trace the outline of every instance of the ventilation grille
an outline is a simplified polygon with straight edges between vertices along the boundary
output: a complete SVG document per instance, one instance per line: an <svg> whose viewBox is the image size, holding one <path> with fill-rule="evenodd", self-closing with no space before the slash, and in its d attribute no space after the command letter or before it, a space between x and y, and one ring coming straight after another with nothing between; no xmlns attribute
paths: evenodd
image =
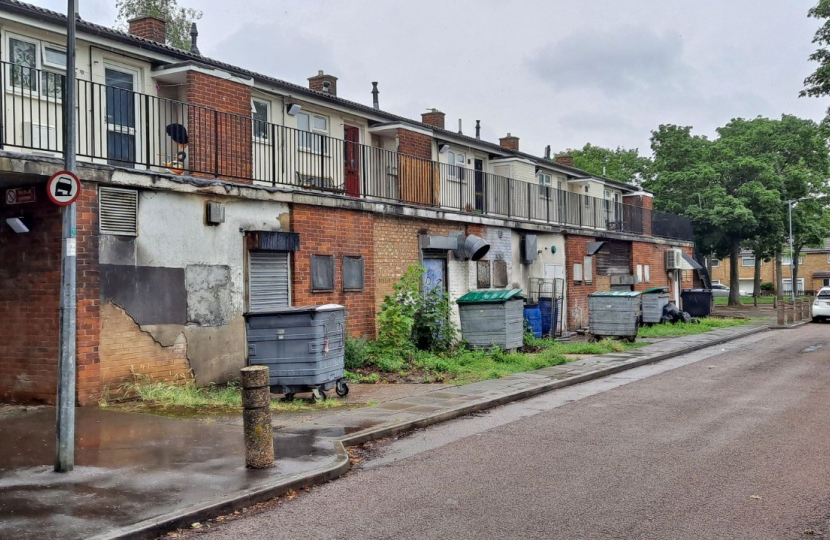
<svg viewBox="0 0 830 540"><path fill-rule="evenodd" d="M99 205L100 233L105 234L131 236L137 236L137 215L138 191L106 187L100 187L99 192Z"/></svg>

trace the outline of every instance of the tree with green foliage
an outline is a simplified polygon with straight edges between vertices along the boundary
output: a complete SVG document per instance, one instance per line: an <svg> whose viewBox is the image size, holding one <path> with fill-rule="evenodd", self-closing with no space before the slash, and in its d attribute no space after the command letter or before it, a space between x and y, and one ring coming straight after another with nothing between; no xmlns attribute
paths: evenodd
<svg viewBox="0 0 830 540"><path fill-rule="evenodd" d="M781 253L786 237L786 200L812 196L817 204L803 206L804 219L797 224L794 216L794 234L807 245L813 245L819 236L825 237L830 231L824 226L826 211L820 200L827 195L828 152L823 131L815 122L785 115L779 121L758 117L752 120L736 119L718 129L718 139L712 140L691 134L691 127L661 126L652 135L655 177L643 186L654 192L656 208L690 217L695 227L698 247L701 252L731 257L729 305L739 305L738 261L741 247L756 246L761 257Z"/></svg>
<svg viewBox="0 0 830 540"><path fill-rule="evenodd" d="M581 149L569 149L559 155L570 155L574 161L574 166L598 176L603 176L610 179L631 184L639 185L650 178L651 160L647 157L640 156L638 149L626 149L619 146L614 150L592 145L588 143Z"/></svg>
<svg viewBox="0 0 830 540"><path fill-rule="evenodd" d="M139 17L148 16L156 17L166 21L166 32L167 44L183 50L190 51L190 32L192 23L200 19L204 15L201 11L190 8L179 7L177 0L116 0L117 17L115 22L118 26L125 28L129 20Z"/></svg>
<svg viewBox="0 0 830 540"><path fill-rule="evenodd" d="M804 82L805 87L800 93L800 97L821 97L830 95L830 48L830 4L830 0L819 0L818 4L808 11L808 16L822 21L821 25L814 36L812 42L820 47L814 53L810 55L809 60L819 63L819 65L815 72L806 78ZM830 107L824 120L824 124L830 123Z"/></svg>

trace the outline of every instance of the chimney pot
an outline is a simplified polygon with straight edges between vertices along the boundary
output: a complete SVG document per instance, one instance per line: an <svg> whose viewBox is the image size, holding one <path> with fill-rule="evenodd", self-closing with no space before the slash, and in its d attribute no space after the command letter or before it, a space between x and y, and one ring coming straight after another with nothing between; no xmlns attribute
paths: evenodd
<svg viewBox="0 0 830 540"><path fill-rule="evenodd" d="M519 151L519 138L514 136L509 132L508 132L506 137L499 138L501 148L517 152Z"/></svg>
<svg viewBox="0 0 830 540"><path fill-rule="evenodd" d="M318 70L318 75L308 78L309 84L309 88L316 91L327 93L334 96L337 96L337 87L336 83L338 78L332 75L325 74L323 70Z"/></svg>
<svg viewBox="0 0 830 540"><path fill-rule="evenodd" d="M190 52L199 55L200 53L197 45L198 31L197 26L194 21L191 26L190 34L191 38L191 43Z"/></svg>
<svg viewBox="0 0 830 540"><path fill-rule="evenodd" d="M476 120L476 124L475 129L476 139L480 139L480 132L481 128L480 124L480 120Z"/></svg>
<svg viewBox="0 0 830 540"><path fill-rule="evenodd" d="M574 161L572 156L566 154L557 156L555 160L557 164L570 167L574 167Z"/></svg>
<svg viewBox="0 0 830 540"><path fill-rule="evenodd" d="M373 96L373 108L378 109L379 109L379 99L378 97L379 93L378 86L378 82L374 81L376 82L372 82L373 88L372 92L371 92Z"/></svg>
<svg viewBox="0 0 830 540"><path fill-rule="evenodd" d="M458 121L458 134L463 134L462 127L462 121L460 118Z"/></svg>
<svg viewBox="0 0 830 540"><path fill-rule="evenodd" d="M445 115L446 114L437 109L433 108L427 112L422 114L422 122L424 123L440 129L445 129Z"/></svg>
<svg viewBox="0 0 830 540"><path fill-rule="evenodd" d="M166 21L154 16L147 15L135 18L128 21L128 32L134 36L156 42L162 44L166 44Z"/></svg>
<svg viewBox="0 0 830 540"><path fill-rule="evenodd" d="M548 144L545 148L545 153L544 155L545 159L550 160L551 158L551 146L549 145Z"/></svg>

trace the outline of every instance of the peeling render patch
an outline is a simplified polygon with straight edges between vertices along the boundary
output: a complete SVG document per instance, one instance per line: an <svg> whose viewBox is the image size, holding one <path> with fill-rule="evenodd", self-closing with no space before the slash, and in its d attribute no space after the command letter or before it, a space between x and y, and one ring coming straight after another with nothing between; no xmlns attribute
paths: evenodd
<svg viewBox="0 0 830 540"><path fill-rule="evenodd" d="M185 271L181 268L174 268L122 265L111 265L101 264L99 273L100 277L102 302L110 300L121 307L140 325L183 324L187 323L187 297L185 287Z"/></svg>
<svg viewBox="0 0 830 540"><path fill-rule="evenodd" d="M133 381L137 375L146 377L153 381L179 381L192 379L192 374L187 356L188 343L185 333L180 331L169 346L162 345L151 333L141 328L133 318L120 306L109 300L101 306L101 330L99 348L102 382L108 392L117 394L124 383Z"/></svg>
<svg viewBox="0 0 830 540"><path fill-rule="evenodd" d="M187 313L188 323L204 326L214 327L227 325L230 319L231 297L231 278L230 267L225 265L188 265L185 270L185 281L187 297Z"/></svg>

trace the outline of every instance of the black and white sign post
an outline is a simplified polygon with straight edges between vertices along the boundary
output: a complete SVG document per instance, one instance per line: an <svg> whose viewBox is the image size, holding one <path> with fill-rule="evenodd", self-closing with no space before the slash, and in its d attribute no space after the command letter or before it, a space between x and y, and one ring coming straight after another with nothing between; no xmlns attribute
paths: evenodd
<svg viewBox="0 0 830 540"><path fill-rule="evenodd" d="M75 431L76 357L76 200L82 188L76 174L76 75L75 71L76 47L75 43L77 0L68 0L67 19L66 75L63 93L63 146L65 170L50 178L47 192L51 200L62 207L62 258L60 312L60 335L56 435L56 458L54 471L59 472L69 472L74 469Z"/></svg>

